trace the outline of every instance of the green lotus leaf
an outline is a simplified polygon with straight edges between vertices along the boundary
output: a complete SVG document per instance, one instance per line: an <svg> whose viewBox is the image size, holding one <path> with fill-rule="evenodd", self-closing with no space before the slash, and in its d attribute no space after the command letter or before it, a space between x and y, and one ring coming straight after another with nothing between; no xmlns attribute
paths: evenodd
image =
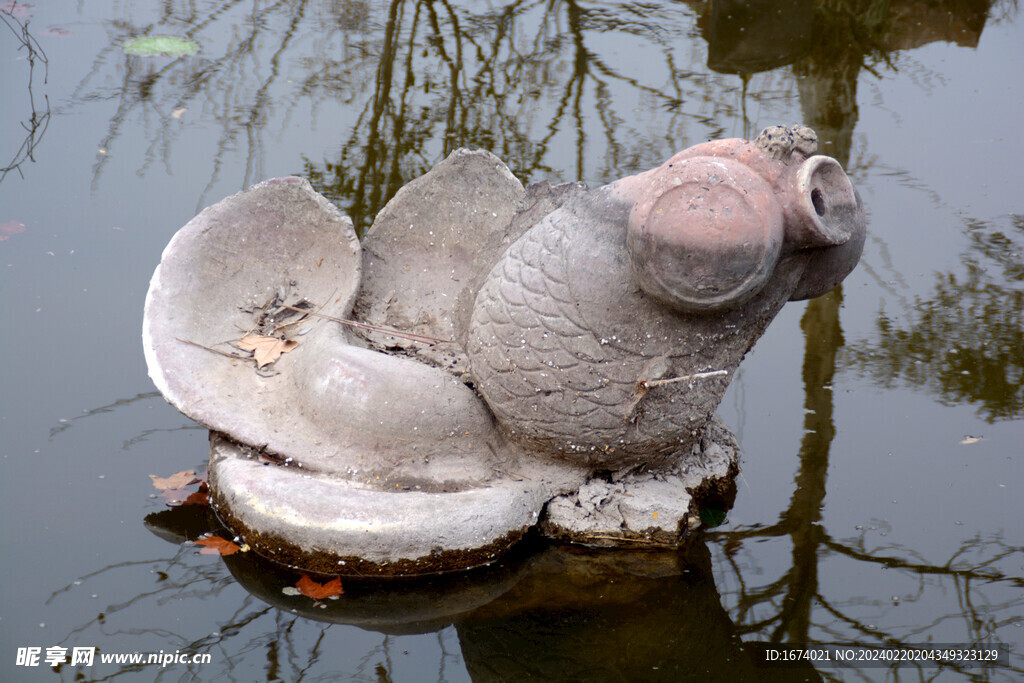
<svg viewBox="0 0 1024 683"><path fill-rule="evenodd" d="M191 40L176 36L146 36L127 41L122 47L123 51L130 55L144 57L159 56L163 55L170 56L183 56L195 54L199 49L198 44Z"/></svg>

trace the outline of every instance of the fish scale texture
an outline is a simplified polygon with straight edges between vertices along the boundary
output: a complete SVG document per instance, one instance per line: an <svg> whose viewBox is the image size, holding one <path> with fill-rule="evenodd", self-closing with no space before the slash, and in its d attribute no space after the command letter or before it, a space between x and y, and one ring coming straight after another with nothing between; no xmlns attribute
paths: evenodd
<svg viewBox="0 0 1024 683"><path fill-rule="evenodd" d="M660 356L668 358L671 343L652 342L641 324L623 335L612 331L618 327L603 318L609 307L630 303L602 300L605 311L597 310L578 294L581 287L594 288L596 278L615 278L619 274L607 272L581 273L570 257L574 249L586 248L574 226L580 223L566 212L555 212L515 242L495 266L477 296L471 327L469 351L477 386L507 432L514 438L562 452L599 451L603 460L611 450L625 455L679 450L682 436L689 436L703 420L694 420L690 410L653 411L657 418L649 420L642 409L644 395L637 382L649 378L651 363Z"/></svg>

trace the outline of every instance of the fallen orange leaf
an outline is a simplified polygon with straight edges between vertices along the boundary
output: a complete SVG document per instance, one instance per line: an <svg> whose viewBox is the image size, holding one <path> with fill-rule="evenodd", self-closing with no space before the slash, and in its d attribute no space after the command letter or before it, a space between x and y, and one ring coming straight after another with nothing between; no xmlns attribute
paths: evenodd
<svg viewBox="0 0 1024 683"><path fill-rule="evenodd" d="M295 341L260 335L249 335L240 340L237 345L240 349L253 352L258 367L261 368L276 361L282 354L291 351L299 344Z"/></svg>
<svg viewBox="0 0 1024 683"><path fill-rule="evenodd" d="M165 478L150 474L151 478L155 487L160 490L179 489L197 481L195 470L188 470L175 473L170 476Z"/></svg>
<svg viewBox="0 0 1024 683"><path fill-rule="evenodd" d="M233 554L241 549L237 544L218 536L210 536L198 539L194 542L201 546L200 554L210 554L229 555Z"/></svg>
<svg viewBox="0 0 1024 683"><path fill-rule="evenodd" d="M324 584L321 584L313 580L307 575L303 575L297 582L296 587L303 595L318 600L322 600L326 598L333 598L343 594L343 590L340 578L336 578Z"/></svg>

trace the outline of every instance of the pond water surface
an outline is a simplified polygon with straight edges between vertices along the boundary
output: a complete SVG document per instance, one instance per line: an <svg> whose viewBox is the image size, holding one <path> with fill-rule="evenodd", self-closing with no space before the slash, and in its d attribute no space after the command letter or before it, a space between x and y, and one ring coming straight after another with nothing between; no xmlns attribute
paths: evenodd
<svg viewBox="0 0 1024 683"><path fill-rule="evenodd" d="M772 12L744 12L725 2L465 2L335 0L122 2L0 4L0 165L0 303L0 525L3 577L0 593L0 680L681 680L742 680L752 675L757 643L1008 645L1010 657L985 667L771 670L813 679L1019 680L1024 669L1024 178L1024 26L1015 0L771 2ZM745 451L735 507L692 553L591 553L569 548L530 546L493 569L410 585L347 584L340 600L319 603L280 592L294 577L241 556L200 555L189 540L212 528L202 506L168 506L148 477L204 467L208 433L164 403L147 377L140 340L143 299L164 245L199 209L268 177L301 174L365 228L394 191L461 146L485 147L504 159L523 182L583 180L592 186L656 165L679 149L717 137L753 137L765 125L808 123L855 180L870 214L863 262L838 291L818 300L788 305L741 367L719 411ZM160 35L183 37L199 48L193 55L135 56L121 49L132 38ZM208 653L208 663L158 665L100 664L99 653ZM94 666L49 666L50 648L98 648ZM26 665L24 648L40 648L39 664Z"/></svg>

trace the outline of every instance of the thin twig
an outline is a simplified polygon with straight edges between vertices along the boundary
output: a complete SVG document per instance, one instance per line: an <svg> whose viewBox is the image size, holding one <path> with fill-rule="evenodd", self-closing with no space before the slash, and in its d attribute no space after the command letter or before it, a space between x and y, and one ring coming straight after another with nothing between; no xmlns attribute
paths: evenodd
<svg viewBox="0 0 1024 683"><path fill-rule="evenodd" d="M727 370L717 370L715 371L701 372L683 376L665 379L651 380L642 380L639 384L646 388L680 382L695 379L699 379L729 374Z"/></svg>
<svg viewBox="0 0 1024 683"><path fill-rule="evenodd" d="M327 306L330 301L334 296L338 288L335 288L327 298L327 300L313 311L304 308L299 310L305 314L294 321L278 324L274 329L274 334L287 327L304 321L308 314L317 315L323 308ZM282 303L281 307L287 308L291 310L296 310L297 307L292 307Z"/></svg>
<svg viewBox="0 0 1024 683"><path fill-rule="evenodd" d="M255 362L255 357L250 357L242 356L234 354L213 348L191 340L175 337L178 341L196 346L204 349L230 358Z"/></svg>
<svg viewBox="0 0 1024 683"><path fill-rule="evenodd" d="M425 335L420 335L382 326L375 325L339 318L287 305L283 305L280 307L305 313L315 316L324 318L336 322L358 328L382 333L420 343L432 345L439 343L451 343L451 340L430 337Z"/></svg>
<svg viewBox="0 0 1024 683"><path fill-rule="evenodd" d="M307 317L308 316L304 315L299 318L295 320L288 322L277 324L274 328L270 336L275 336L282 330L290 326L298 324L306 321Z"/></svg>
<svg viewBox="0 0 1024 683"><path fill-rule="evenodd" d="M620 542L629 542L647 544L669 547L675 547L674 545L647 539L631 538L607 535L591 534L587 534L584 538L584 540L594 539L609 540Z"/></svg>

